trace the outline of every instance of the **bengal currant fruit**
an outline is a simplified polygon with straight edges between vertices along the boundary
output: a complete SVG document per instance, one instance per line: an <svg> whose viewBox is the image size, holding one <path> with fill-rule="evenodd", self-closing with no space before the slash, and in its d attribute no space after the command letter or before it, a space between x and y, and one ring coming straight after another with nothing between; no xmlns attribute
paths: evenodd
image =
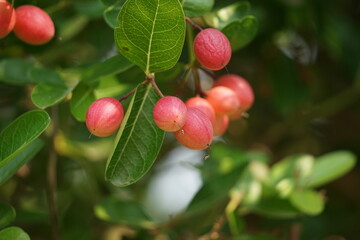
<svg viewBox="0 0 360 240"><path fill-rule="evenodd" d="M206 92L206 97L209 102L213 107L215 111L216 114L221 115L229 115L233 113L239 108L240 104L238 99L234 91L229 88L222 86L216 86Z"/></svg>
<svg viewBox="0 0 360 240"><path fill-rule="evenodd" d="M240 110L238 115L240 116L242 111L246 111L247 110L253 105L254 99L254 93L252 88L248 82L243 78L240 76L233 74L227 74L222 76L216 80L214 86L224 86L229 88L233 90L237 96L238 99L240 104L241 111Z"/></svg>
<svg viewBox="0 0 360 240"><path fill-rule="evenodd" d="M201 97L192 97L185 102L185 105L188 107L193 107L198 109L202 111L209 119L214 126L215 122L215 112L211 104L205 99Z"/></svg>
<svg viewBox="0 0 360 240"><path fill-rule="evenodd" d="M187 114L186 121L183 127L179 130L174 133L176 139L184 146L191 149L196 150L201 150L205 149L210 146L213 136L213 126L208 118L203 112L196 108L189 107L187 110Z"/></svg>
<svg viewBox="0 0 360 240"><path fill-rule="evenodd" d="M153 111L153 115L154 121L159 128L165 131L172 132L177 131L183 127L185 123L187 114L187 108L184 102L180 99L176 97L172 96L167 96L160 99L155 105Z"/></svg>
<svg viewBox="0 0 360 240"><path fill-rule="evenodd" d="M124 113L122 105L117 99L109 97L105 97L97 100L92 103L88 109L86 116L86 125L89 131L94 135L100 137L104 137L112 135L119 127L123 119Z"/></svg>
<svg viewBox="0 0 360 240"><path fill-rule="evenodd" d="M216 117L214 127L214 136L220 136L224 134L228 127L229 123L229 116L225 115L216 115Z"/></svg>
<svg viewBox="0 0 360 240"><path fill-rule="evenodd" d="M15 25L16 20L15 11L11 5L10 3L5 0L0 0L0 39L1 39L7 36L13 29Z"/></svg>
<svg viewBox="0 0 360 240"><path fill-rule="evenodd" d="M16 21L15 25L14 30L15 35L20 39L25 42L32 45L41 45L46 43L50 41L54 37L55 31L54 23L48 14L40 8L32 5L22 5L15 10L16 14Z"/></svg>
<svg viewBox="0 0 360 240"><path fill-rule="evenodd" d="M198 33L194 40L194 52L196 57L200 64L207 68L211 70L219 70L223 68L227 65L230 60L231 56L231 48L230 43L227 37L223 33L218 30L211 28L207 28Z"/></svg>

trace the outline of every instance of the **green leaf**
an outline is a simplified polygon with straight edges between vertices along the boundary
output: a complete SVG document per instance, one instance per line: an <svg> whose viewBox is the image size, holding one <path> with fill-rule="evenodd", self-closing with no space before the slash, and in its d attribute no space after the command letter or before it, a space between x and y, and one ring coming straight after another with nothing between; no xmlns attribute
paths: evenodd
<svg viewBox="0 0 360 240"><path fill-rule="evenodd" d="M20 228L18 227L9 227L0 231L0 240L30 240L30 239L29 235Z"/></svg>
<svg viewBox="0 0 360 240"><path fill-rule="evenodd" d="M122 124L120 128L117 136L114 150L107 163L105 174L105 178L113 184L117 186L126 186L136 182L148 171L153 164L161 148L164 137L164 131L163 131L157 127L153 120L152 112L155 104L159 98L150 84L140 84L134 94L132 98Z"/></svg>
<svg viewBox="0 0 360 240"><path fill-rule="evenodd" d="M60 86L65 86L65 82L64 81L58 73L52 70L40 68L33 68L29 70L28 78L29 78L31 82L38 83L53 85Z"/></svg>
<svg viewBox="0 0 360 240"><path fill-rule="evenodd" d="M297 216L300 214L298 209L293 206L288 199L282 199L274 197L269 197L271 198L262 198L260 202L257 203L253 210L258 213L264 215L272 217L281 218L292 218Z"/></svg>
<svg viewBox="0 0 360 240"><path fill-rule="evenodd" d="M0 185L7 181L7 180L15 174L18 169L19 169L35 156L40 150L43 146L43 141L39 139L35 139L32 143L18 154L10 161L4 165L0 167Z"/></svg>
<svg viewBox="0 0 360 240"><path fill-rule="evenodd" d="M9 223L15 219L16 215L15 209L11 206L7 204L0 203L0 228L4 227L9 224Z"/></svg>
<svg viewBox="0 0 360 240"><path fill-rule="evenodd" d="M155 224L151 218L148 215L140 204L132 201L125 201L114 198L110 197L112 198L107 198L103 199L100 203L95 206L95 213L97 217L105 221L116 223L142 227L147 228L151 228L155 226Z"/></svg>
<svg viewBox="0 0 360 240"><path fill-rule="evenodd" d="M12 159L38 137L39 137L42 132L46 130L51 121L49 116L46 111L38 110L33 110L22 115L15 120L6 128L0 133L0 167L7 163L8 161Z"/></svg>
<svg viewBox="0 0 360 240"><path fill-rule="evenodd" d="M324 202L323 198L320 194L315 191L308 189L305 190L295 191L291 194L289 199L293 206L300 210L302 212L311 215L315 215L319 214L323 211L324 207Z"/></svg>
<svg viewBox="0 0 360 240"><path fill-rule="evenodd" d="M111 28L116 28L119 24L117 20L119 13L123 4L124 4L125 0L118 0L114 5L113 1L112 4L106 9L105 10L103 15L106 22Z"/></svg>
<svg viewBox="0 0 360 240"><path fill-rule="evenodd" d="M56 104L60 102L70 93L72 89L65 86L60 86L45 84L38 84L33 90L31 95L31 99L34 104L39 108L44 109L48 107Z"/></svg>
<svg viewBox="0 0 360 240"><path fill-rule="evenodd" d="M227 25L232 22L240 19L244 17L249 14L250 8L250 3L246 1L240 1L242 2L235 3L219 9L217 9L214 11L204 15L204 19L208 25L215 28L220 29L224 28Z"/></svg>
<svg viewBox="0 0 360 240"><path fill-rule="evenodd" d="M185 34L185 20L183 10L178 0L127 0L121 9L118 19L120 25L115 30L115 39L118 48L123 55L136 65L140 67L146 74L154 73L164 71L173 67L177 62L180 56L184 42Z"/></svg>
<svg viewBox="0 0 360 240"><path fill-rule="evenodd" d="M258 28L258 23L257 19L253 16L247 16L239 20L234 21L227 25L222 29L222 32L226 35L230 42L232 50L233 51L239 50L239 49L244 47L251 42L256 35Z"/></svg>
<svg viewBox="0 0 360 240"><path fill-rule="evenodd" d="M356 156L352 153L348 151L337 151L335 152L329 153L316 158L309 181L307 185L309 187L318 187L338 178L342 176L352 169L355 165L356 161Z"/></svg>
<svg viewBox="0 0 360 240"><path fill-rule="evenodd" d="M72 97L70 101L70 109L73 116L79 121L85 121L86 115L86 113L89 107L96 99L94 92L94 89L83 83L79 83L72 93Z"/></svg>
<svg viewBox="0 0 360 240"><path fill-rule="evenodd" d="M19 59L5 59L1 61L0 62L0 81L5 82L12 84L19 85L23 85L31 83L35 83L29 77L29 73L32 68L34 67L34 63L25 60Z"/></svg>
<svg viewBox="0 0 360 240"><path fill-rule="evenodd" d="M103 62L94 65L84 71L81 77L81 81L88 83L91 83L101 78L120 73L124 72L134 66L134 65L121 55L117 55L113 57L108 59Z"/></svg>
<svg viewBox="0 0 360 240"><path fill-rule="evenodd" d="M230 189L235 186L237 182L240 178L247 164L243 164L235 168L230 172L226 174L218 175L209 179L202 187L197 193L192 200L187 209L187 212L192 212L205 211L209 209L221 201L228 197Z"/></svg>
<svg viewBox="0 0 360 240"><path fill-rule="evenodd" d="M212 8L214 4L214 0L184 0L182 4L185 15L185 16L190 17L201 16L210 11L211 11Z"/></svg>
<svg viewBox="0 0 360 240"><path fill-rule="evenodd" d="M278 240L280 239L276 237L271 235L263 234L258 234L254 235L240 235L242 236L232 238L232 240Z"/></svg>

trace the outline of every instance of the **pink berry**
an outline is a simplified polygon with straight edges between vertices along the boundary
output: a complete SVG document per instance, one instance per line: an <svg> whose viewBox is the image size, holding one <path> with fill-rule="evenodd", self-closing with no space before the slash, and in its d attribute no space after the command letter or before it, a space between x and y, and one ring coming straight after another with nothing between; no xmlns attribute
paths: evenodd
<svg viewBox="0 0 360 240"><path fill-rule="evenodd" d="M206 94L207 95L207 99L214 109L216 114L221 115L229 115L234 112L239 108L239 102L237 97L234 91L229 88L221 86L217 86L209 90Z"/></svg>
<svg viewBox="0 0 360 240"><path fill-rule="evenodd" d="M185 102L185 105L188 107L193 107L198 109L202 111L209 119L214 126L215 120L215 112L212 106L206 99L199 97L192 97Z"/></svg>
<svg viewBox="0 0 360 240"><path fill-rule="evenodd" d="M39 8L35 6L31 5L24 5L19 7L15 10L16 12L16 23L14 28L14 32L17 37L23 41L29 44L35 45L39 45L44 44L48 42L54 37L55 31L54 23L50 17L46 12Z"/></svg>
<svg viewBox="0 0 360 240"><path fill-rule="evenodd" d="M185 124L180 130L175 132L174 134L177 140L184 146L191 149L196 150L201 150L209 147L212 141L213 133L213 126L208 118L203 112L196 108L189 107L187 110L187 116Z"/></svg>
<svg viewBox="0 0 360 240"><path fill-rule="evenodd" d="M16 20L15 11L9 2L8 2L4 0L0 0L0 39L1 39L5 37L13 30Z"/></svg>
<svg viewBox="0 0 360 240"><path fill-rule="evenodd" d="M91 104L86 114L86 125L89 131L94 135L100 137L104 137L112 135L119 127L123 119L124 114L122 105L117 99L109 97L105 97L97 100Z"/></svg>
<svg viewBox="0 0 360 240"><path fill-rule="evenodd" d="M208 28L198 33L194 40L194 52L196 57L200 64L207 68L211 70L219 70L223 68L227 65L230 60L231 56L231 48L230 43L226 36L221 32L212 28Z"/></svg>
<svg viewBox="0 0 360 240"><path fill-rule="evenodd" d="M186 106L182 100L176 97L172 96L167 96L162 98L156 103L154 107L153 114L154 121L159 128L165 131L172 132L178 131L180 129L184 126L186 120L187 110Z"/></svg>
<svg viewBox="0 0 360 240"><path fill-rule="evenodd" d="M229 116L225 115L216 115L216 118L214 126L214 136L222 136L220 135L224 134L228 127L229 123Z"/></svg>
<svg viewBox="0 0 360 240"><path fill-rule="evenodd" d="M243 78L237 75L231 74L227 74L222 76L216 81L215 82L215 86L223 86L227 87L231 89L235 92L240 103L240 108L244 111L248 110L253 104L254 100L254 93L252 88L248 82Z"/></svg>

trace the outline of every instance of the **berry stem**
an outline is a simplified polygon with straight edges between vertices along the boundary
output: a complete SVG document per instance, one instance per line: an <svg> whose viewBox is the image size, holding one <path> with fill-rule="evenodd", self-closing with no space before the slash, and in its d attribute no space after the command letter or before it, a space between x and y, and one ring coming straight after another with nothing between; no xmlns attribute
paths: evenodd
<svg viewBox="0 0 360 240"><path fill-rule="evenodd" d="M14 4L15 0L12 0L11 3L11 5L14 9Z"/></svg>
<svg viewBox="0 0 360 240"><path fill-rule="evenodd" d="M185 17L185 20L189 23L195 28L201 31L204 29L202 28L191 20L189 17Z"/></svg>
<svg viewBox="0 0 360 240"><path fill-rule="evenodd" d="M119 103L120 102L126 99L133 94L136 90L136 88L133 89L129 92L123 96L118 99Z"/></svg>
<svg viewBox="0 0 360 240"><path fill-rule="evenodd" d="M56 191L57 187L57 166L58 156L55 147L55 138L57 133L58 125L58 109L56 106L51 109L51 117L53 120L53 124L52 129L50 135L50 143L49 156L47 168L47 198L50 216L52 240L58 240L59 238L58 217L57 210L57 206L55 196Z"/></svg>
<svg viewBox="0 0 360 240"><path fill-rule="evenodd" d="M187 43L188 45L190 65L194 65L193 64L196 60L196 58L194 52L193 45L194 39L194 35L193 30L190 23L188 21L187 26Z"/></svg>
<svg viewBox="0 0 360 240"><path fill-rule="evenodd" d="M151 83L154 89L161 98L165 96L163 94L157 85L155 81L155 79L154 74L148 74L146 77L146 81Z"/></svg>

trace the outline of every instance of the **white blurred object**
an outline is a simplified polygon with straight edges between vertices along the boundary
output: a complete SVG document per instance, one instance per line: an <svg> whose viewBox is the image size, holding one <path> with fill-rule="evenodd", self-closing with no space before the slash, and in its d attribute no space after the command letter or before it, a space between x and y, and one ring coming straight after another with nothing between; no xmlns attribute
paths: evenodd
<svg viewBox="0 0 360 240"><path fill-rule="evenodd" d="M307 65L312 63L316 60L318 49L317 43L310 47L306 42L303 37L302 37L297 33L288 29L287 31L282 31L276 34L274 39L275 43L280 50L288 57L302 64Z"/></svg>
<svg viewBox="0 0 360 240"><path fill-rule="evenodd" d="M178 147L171 151L162 164L157 167L157 172L153 177L147 189L146 195L144 200L147 211L156 221L166 221L186 208L194 196L202 185L202 180L200 171L196 167L204 162L204 152L191 150L183 147Z"/></svg>
<svg viewBox="0 0 360 240"><path fill-rule="evenodd" d="M208 75L205 71L207 70L197 69L198 75L199 75L200 85L203 92L210 90L213 85L214 80L211 76L210 74L212 74L210 71ZM195 88L195 87L193 74L191 71L188 81L188 85L193 91Z"/></svg>

